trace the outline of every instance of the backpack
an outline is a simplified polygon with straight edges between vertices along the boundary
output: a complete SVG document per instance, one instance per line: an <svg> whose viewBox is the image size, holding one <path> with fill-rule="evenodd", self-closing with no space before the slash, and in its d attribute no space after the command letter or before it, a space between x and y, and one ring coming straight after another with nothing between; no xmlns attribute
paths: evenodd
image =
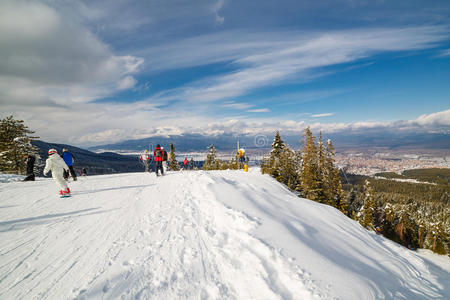
<svg viewBox="0 0 450 300"><path fill-rule="evenodd" d="M162 153L161 149L156 149L155 152L155 157L162 157Z"/></svg>
<svg viewBox="0 0 450 300"><path fill-rule="evenodd" d="M167 151L163 150L163 160L166 161L167 161L168 157Z"/></svg>

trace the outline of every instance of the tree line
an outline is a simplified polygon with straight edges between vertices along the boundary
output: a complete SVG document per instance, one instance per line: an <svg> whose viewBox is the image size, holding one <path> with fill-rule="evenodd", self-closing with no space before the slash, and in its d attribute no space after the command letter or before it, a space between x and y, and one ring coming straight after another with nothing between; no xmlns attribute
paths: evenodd
<svg viewBox="0 0 450 300"><path fill-rule="evenodd" d="M325 144L321 133L316 143L316 138L308 127L304 132L303 151L295 151L285 144L281 138L279 132L276 133L274 140L271 146L271 151L269 155L263 158L261 165L261 172L264 174L269 174L280 182L285 184L288 188L296 192L302 197L335 207L345 214L347 213L342 186L339 174L339 170L335 165L335 151L331 140L327 140Z"/></svg>
<svg viewBox="0 0 450 300"><path fill-rule="evenodd" d="M268 155L263 158L261 168L262 174L268 174L302 197L335 207L347 216L357 221L368 230L372 230L411 249L422 248L429 249L440 254L450 254L450 186L442 184L426 184L403 182L386 179L378 179L366 176L345 174L336 166L334 158L334 148L331 140L324 141L321 133L317 139L313 134L310 129L306 128L303 135L303 149L296 151L292 149L282 141L280 134L277 132ZM426 178L430 180L431 174L438 174L433 182L443 182L446 171L415 170L406 174L412 174L417 178ZM391 178L399 177L391 174ZM344 177L347 183L343 184Z"/></svg>

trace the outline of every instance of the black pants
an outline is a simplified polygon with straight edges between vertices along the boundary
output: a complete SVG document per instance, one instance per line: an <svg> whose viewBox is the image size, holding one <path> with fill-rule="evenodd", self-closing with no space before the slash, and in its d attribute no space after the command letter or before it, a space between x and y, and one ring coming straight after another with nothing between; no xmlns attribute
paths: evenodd
<svg viewBox="0 0 450 300"><path fill-rule="evenodd" d="M23 181L35 181L35 176L32 172L32 174L28 174L26 178L23 179Z"/></svg>
<svg viewBox="0 0 450 300"><path fill-rule="evenodd" d="M72 177L75 182L77 179L76 173L75 172L73 166L69 166L70 174ZM63 175L65 179L68 179L69 175L69 172L66 172L64 169L64 173Z"/></svg>
<svg viewBox="0 0 450 300"><path fill-rule="evenodd" d="M163 167L162 165L162 161L159 161L155 162L155 172L157 176L158 174L158 170L160 170L161 171L161 175L165 174L164 173Z"/></svg>

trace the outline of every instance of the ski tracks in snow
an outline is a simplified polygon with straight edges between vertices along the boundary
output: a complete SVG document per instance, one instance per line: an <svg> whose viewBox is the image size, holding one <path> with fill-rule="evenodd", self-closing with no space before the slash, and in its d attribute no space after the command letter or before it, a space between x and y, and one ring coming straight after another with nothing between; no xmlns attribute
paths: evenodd
<svg viewBox="0 0 450 300"><path fill-rule="evenodd" d="M126 174L90 177L86 180L70 184L75 196L64 201L55 197L50 179L34 182L35 188L46 191L38 195L30 195L28 203L19 203L11 196L8 205L22 205L24 213L2 218L0 225L1 234L7 239L0 243L0 298L83 299L294 299L330 298L319 293L306 273L278 251L254 237L251 233L258 225L259 221L225 206L217 200L210 187L215 181L201 172L185 172L181 174L171 173L158 179L150 174ZM16 189L7 189L11 195L23 188L24 183L14 183Z"/></svg>

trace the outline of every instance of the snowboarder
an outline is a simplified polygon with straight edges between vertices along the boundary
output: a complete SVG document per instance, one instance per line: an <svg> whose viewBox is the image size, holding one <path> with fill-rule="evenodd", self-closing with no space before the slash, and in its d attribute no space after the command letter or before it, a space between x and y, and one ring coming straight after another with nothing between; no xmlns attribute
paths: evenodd
<svg viewBox="0 0 450 300"><path fill-rule="evenodd" d="M192 170L194 170L194 160L195 159L191 158L189 168Z"/></svg>
<svg viewBox="0 0 450 300"><path fill-rule="evenodd" d="M54 149L50 149L48 152L49 156L46 163L43 173L45 177L50 170L52 174L52 177L55 182L60 188L60 197L70 197L70 190L63 176L64 171L69 172L69 168L61 157L57 155L57 151Z"/></svg>
<svg viewBox="0 0 450 300"><path fill-rule="evenodd" d="M159 176L158 171L159 170L161 171L161 175L164 175L164 172L162 164L163 162L163 152L159 144L157 144L153 154L154 155L155 167L155 172L157 176Z"/></svg>
<svg viewBox="0 0 450 300"><path fill-rule="evenodd" d="M163 153L163 168L164 172L166 172L168 168L168 154L166 150L165 151L164 147L161 147L161 149Z"/></svg>
<svg viewBox="0 0 450 300"><path fill-rule="evenodd" d="M87 170L84 166L81 171L81 175L83 176L87 176Z"/></svg>
<svg viewBox="0 0 450 300"><path fill-rule="evenodd" d="M27 174L26 172L27 177L22 180L24 181L35 181L34 167L35 161L35 157L32 155L27 154L26 153L25 158L27 169Z"/></svg>
<svg viewBox="0 0 450 300"><path fill-rule="evenodd" d="M140 157L140 161L144 164L145 168L145 172L149 172L149 163L150 157L148 153L148 150L144 150L144 152Z"/></svg>
<svg viewBox="0 0 450 300"><path fill-rule="evenodd" d="M73 154L69 153L67 148L63 148L61 156L68 167L70 171L70 173L74 181L78 180L77 179L77 177L73 167L74 158ZM69 174L69 172L65 172L64 175L64 179L68 180Z"/></svg>
<svg viewBox="0 0 450 300"><path fill-rule="evenodd" d="M188 169L188 160L186 156L183 162L184 166L185 171L186 170Z"/></svg>

